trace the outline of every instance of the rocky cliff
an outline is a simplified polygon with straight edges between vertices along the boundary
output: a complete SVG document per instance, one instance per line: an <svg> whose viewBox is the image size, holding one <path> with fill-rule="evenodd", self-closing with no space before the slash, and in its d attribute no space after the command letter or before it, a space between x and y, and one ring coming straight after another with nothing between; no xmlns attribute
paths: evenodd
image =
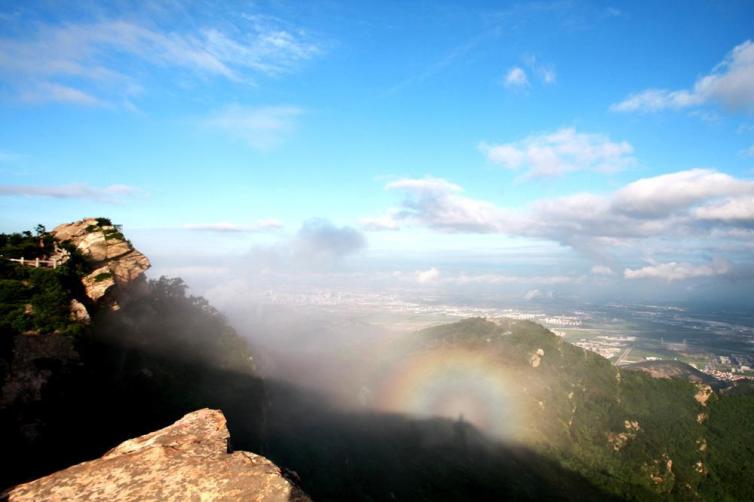
<svg viewBox="0 0 754 502"><path fill-rule="evenodd" d="M260 451L259 431L264 420L264 383L256 376L251 349L204 299L188 294L186 284L178 278L147 279L143 273L150 265L149 260L133 247L118 227L105 218L89 218L59 226L49 233L41 225L35 233L0 234L0 278L0 464L0 493L7 488L98 456L115 444L165 426L191 411L209 407L222 409L227 413L243 408L245 418L234 423L234 430L245 450Z"/></svg>
<svg viewBox="0 0 754 502"><path fill-rule="evenodd" d="M10 501L51 501L55 500L88 501L132 501L155 500L174 501L197 500L230 501L242 500L272 502L294 501L301 502L310 500L302 491L286 478L280 468L262 456L243 451L232 452L229 448L229 435L224 415L218 410L203 409L187 415L168 427L122 443L97 460L81 463L37 480L17 486L7 494Z"/></svg>
<svg viewBox="0 0 754 502"><path fill-rule="evenodd" d="M51 233L56 240L62 243L70 243L81 253L88 262L92 271L82 279L86 294L92 301L99 301L117 286L123 287L142 277L144 272L151 266L149 259L134 248L117 227L106 218L86 218L75 222L59 225Z"/></svg>

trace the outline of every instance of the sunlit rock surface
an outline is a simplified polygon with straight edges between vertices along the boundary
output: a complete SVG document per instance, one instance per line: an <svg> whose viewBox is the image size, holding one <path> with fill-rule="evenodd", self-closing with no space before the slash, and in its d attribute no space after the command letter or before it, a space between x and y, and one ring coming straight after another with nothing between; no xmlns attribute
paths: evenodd
<svg viewBox="0 0 754 502"><path fill-rule="evenodd" d="M122 443L96 460L79 464L31 482L17 486L8 495L10 501L61 501L65 500L128 501L162 500L177 501L200 500L205 501L310 501L308 497L284 476L280 468L262 456L243 451L229 452L229 435L224 415L218 410L203 409L187 415L169 427Z"/></svg>
<svg viewBox="0 0 754 502"><path fill-rule="evenodd" d="M115 285L124 286L140 278L151 265L149 259L133 247L129 241L120 233L119 228L109 224L105 219L88 218L75 222L57 226L51 233L60 242L70 242L96 269L82 280L88 297L94 301L100 301Z"/></svg>

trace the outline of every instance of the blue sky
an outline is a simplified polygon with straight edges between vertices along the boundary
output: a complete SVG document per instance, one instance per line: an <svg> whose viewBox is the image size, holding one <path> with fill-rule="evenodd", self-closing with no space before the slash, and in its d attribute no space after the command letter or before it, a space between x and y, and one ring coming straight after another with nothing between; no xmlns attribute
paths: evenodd
<svg viewBox="0 0 754 502"><path fill-rule="evenodd" d="M154 258L157 272L196 272L207 256L244 257L264 264L248 273L292 271L331 284L335 275L348 284L398 285L436 290L483 288L513 297L576 297L627 291L671 301L716 292L733 299L752 286L754 245L754 6L749 2L629 2L187 2L146 2L138 8L127 2L0 2L0 232L105 214L123 225L135 244Z"/></svg>

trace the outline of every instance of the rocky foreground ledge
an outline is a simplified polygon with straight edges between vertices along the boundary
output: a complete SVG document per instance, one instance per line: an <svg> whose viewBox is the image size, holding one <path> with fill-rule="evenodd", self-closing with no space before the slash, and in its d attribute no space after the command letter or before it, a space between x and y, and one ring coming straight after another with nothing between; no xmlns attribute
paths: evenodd
<svg viewBox="0 0 754 502"><path fill-rule="evenodd" d="M303 502L311 499L284 476L281 469L264 457L243 451L231 452L229 448L229 435L224 415L218 410L203 409L187 415L170 426L143 436L126 441L96 460L82 463L14 488L5 495L11 501L215 501Z"/></svg>

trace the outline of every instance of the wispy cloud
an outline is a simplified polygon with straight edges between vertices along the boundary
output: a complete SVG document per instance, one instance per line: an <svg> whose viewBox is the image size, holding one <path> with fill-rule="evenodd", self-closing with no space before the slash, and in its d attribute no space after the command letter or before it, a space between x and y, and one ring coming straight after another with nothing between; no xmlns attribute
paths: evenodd
<svg viewBox="0 0 754 502"><path fill-rule="evenodd" d="M596 265L591 268L591 273L595 275L612 275L614 274L613 270L609 267L604 265Z"/></svg>
<svg viewBox="0 0 754 502"><path fill-rule="evenodd" d="M680 263L674 262L655 264L635 269L626 268L623 276L627 279L661 279L670 282L695 278L717 276L728 274L732 268L730 263L720 258L709 263L703 264Z"/></svg>
<svg viewBox="0 0 754 502"><path fill-rule="evenodd" d="M205 223L193 224L187 224L183 226L186 230L199 231L225 233L243 233L256 232L275 231L281 229L284 225L280 220L274 219L264 219L248 224L238 224L226 222Z"/></svg>
<svg viewBox="0 0 754 502"><path fill-rule="evenodd" d="M42 197L64 199L85 199L103 202L116 203L121 201L126 198L135 196L139 194L140 190L127 185L111 185L104 187L95 187L85 184L73 184L54 186L20 185L0 185L0 196Z"/></svg>
<svg viewBox="0 0 754 502"><path fill-rule="evenodd" d="M610 110L620 112L655 112L665 110L677 110L714 102L731 111L754 110L754 42L747 40L733 49L710 73L696 80L692 88L676 90L658 89L648 89L629 96L621 102L611 105Z"/></svg>
<svg viewBox="0 0 754 502"><path fill-rule="evenodd" d="M524 57L524 63L531 72L539 78L541 82L547 85L555 84L557 80L557 76L555 68L552 64L544 63L535 56L533 55L528 55Z"/></svg>
<svg viewBox="0 0 754 502"><path fill-rule="evenodd" d="M393 273L393 277L398 280L413 282L424 285L433 284L447 286L462 286L485 285L489 286L510 285L542 285L549 286L565 284L579 283L585 281L584 277L578 276L556 275L515 275L485 272L481 273L470 273L462 271L452 271L441 270L435 267L409 273L398 271Z"/></svg>
<svg viewBox="0 0 754 502"><path fill-rule="evenodd" d="M102 106L106 104L103 101L81 90L59 84L44 82L25 89L19 93L19 99L24 102L31 103L36 103L55 102L86 106Z"/></svg>
<svg viewBox="0 0 754 502"><path fill-rule="evenodd" d="M159 70L165 68L183 71L185 76L215 77L236 82L251 82L258 75L275 76L289 72L321 52L320 46L301 29L285 29L273 19L238 16L221 24L223 28L204 24L201 18L191 25L200 27L185 30L163 29L152 22L120 19L35 25L17 35L0 38L0 78L24 100L36 102L55 101L89 106L112 100L126 100L142 92L142 73L137 69L147 65Z"/></svg>
<svg viewBox="0 0 754 502"><path fill-rule="evenodd" d="M513 66L515 67L510 68L506 75L504 79L504 85L508 88L517 89L521 89L529 87L529 80L525 71L525 70L517 66Z"/></svg>
<svg viewBox="0 0 754 502"><path fill-rule="evenodd" d="M554 65L542 63L533 55L528 55L523 58L523 65L516 65L508 69L503 79L503 85L508 89L514 91L527 91L532 88L533 81L541 83L545 85L552 85L556 83L557 77Z"/></svg>
<svg viewBox="0 0 754 502"><path fill-rule="evenodd" d="M303 113L303 109L293 106L247 107L235 104L212 113L200 123L204 126L219 131L234 139L242 141L257 150L265 151L278 147L295 128L296 119Z"/></svg>
<svg viewBox="0 0 754 502"><path fill-rule="evenodd" d="M573 171L586 170L598 172L613 172L621 170L636 163L633 153L633 148L628 142L613 142L606 135L590 133L581 133L572 128L563 128L551 133L532 135L516 142L496 144L480 143L479 150L485 154L490 162L511 170L525 170L525 178L559 176Z"/></svg>

